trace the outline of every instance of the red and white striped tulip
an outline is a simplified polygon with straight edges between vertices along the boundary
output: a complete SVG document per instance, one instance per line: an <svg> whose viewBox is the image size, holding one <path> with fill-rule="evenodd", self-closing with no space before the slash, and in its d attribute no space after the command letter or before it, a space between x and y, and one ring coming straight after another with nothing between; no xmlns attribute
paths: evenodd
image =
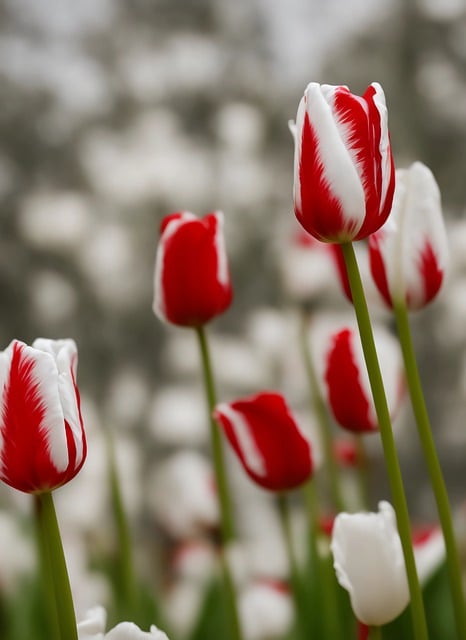
<svg viewBox="0 0 466 640"><path fill-rule="evenodd" d="M263 392L254 396L229 403L218 404L214 411L214 418L220 424L246 472L254 482L266 489L274 491L282 491L294 488L304 483L311 477L313 469L313 460L310 442L301 429L282 395L274 392Z"/></svg>
<svg viewBox="0 0 466 640"><path fill-rule="evenodd" d="M30 346L15 339L0 355L0 479L14 488L27 493L48 492L68 482L79 472L85 460L87 451L86 440L80 408L80 399L76 380L78 359L76 344L70 339L58 340L38 339Z"/></svg>
<svg viewBox="0 0 466 640"><path fill-rule="evenodd" d="M335 419L340 426L354 433L370 433L378 430L378 422L360 338L357 328L350 325L344 325L330 331L325 337L316 361L316 366L323 388L324 395ZM401 405L404 388L404 372L399 344L392 335L380 327L376 327L374 334L386 394L391 417L395 417Z"/></svg>
<svg viewBox="0 0 466 640"><path fill-rule="evenodd" d="M294 183L294 206L296 217L307 232L323 242L343 243L367 237L381 227L389 215L392 203L395 179L395 172L388 131L388 115L383 91L379 83L372 83L362 97L352 94L346 86L321 85L314 82L308 85L298 108L295 130Z"/></svg>
<svg viewBox="0 0 466 640"><path fill-rule="evenodd" d="M380 502L378 513L361 512L353 514L341 513L336 517L333 529L331 546L337 578L341 586L348 591L353 610L358 620L369 626L382 626L397 617L406 607L410 598L403 553L400 539L397 528L394 508L387 502Z"/></svg>
<svg viewBox="0 0 466 640"><path fill-rule="evenodd" d="M416 162L407 169L397 171L395 194L391 214L385 225L369 239L370 265L373 278L383 298L388 306L392 308L394 301L405 302L409 310L417 310L423 308L436 297L443 283L449 260L447 237L442 213L440 191L433 175L429 168L420 162Z"/></svg>
<svg viewBox="0 0 466 640"><path fill-rule="evenodd" d="M211 213L200 219L190 212L181 212L169 215L162 221L160 238L155 264L153 309L155 314L164 321L180 326L193 327L204 325L229 307L232 299L232 289L223 233L223 214L219 212Z"/></svg>

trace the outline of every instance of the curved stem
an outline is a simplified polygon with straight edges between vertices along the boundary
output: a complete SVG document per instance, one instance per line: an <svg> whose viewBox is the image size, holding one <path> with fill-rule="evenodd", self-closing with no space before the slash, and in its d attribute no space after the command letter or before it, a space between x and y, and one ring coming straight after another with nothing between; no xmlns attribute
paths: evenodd
<svg viewBox="0 0 466 640"><path fill-rule="evenodd" d="M425 640L428 636L423 600L418 578L411 539L410 520L400 467L393 435L390 416L376 349L368 310L360 275L352 244L346 243L341 245L344 257L362 344L368 374L379 426L388 476L406 568L411 600L411 610L414 636L416 640Z"/></svg>
<svg viewBox="0 0 466 640"><path fill-rule="evenodd" d="M333 505L337 512L344 511L345 508L341 490L338 468L333 454L332 435L332 427L328 412L322 397L312 359L308 336L308 317L306 313L302 312L300 335L301 349L309 385L311 407L317 419L319 429L319 433L324 455L325 462L324 467L327 474L327 480Z"/></svg>
<svg viewBox="0 0 466 640"><path fill-rule="evenodd" d="M225 545L234 540L235 534L231 502L228 488L222 443L220 431L212 416L213 411L217 402L214 381L206 334L203 326L198 326L196 330L201 354L204 382L209 418L212 452L219 502L221 523L222 545L220 553L221 568L226 602L229 610L233 636L234 640L242 640L242 633L240 625L233 579L228 564L228 559L225 552Z"/></svg>
<svg viewBox="0 0 466 640"><path fill-rule="evenodd" d="M106 428L106 438L108 458L108 465L112 506L117 532L119 548L118 560L119 566L118 583L119 596L121 601L119 606L124 610L119 610L120 615L127 617L131 620L137 620L139 612L137 590L132 548L130 529L124 506L116 462L114 442L110 430Z"/></svg>
<svg viewBox="0 0 466 640"><path fill-rule="evenodd" d="M406 305L402 302L393 304L399 338L402 350L411 401L421 443L436 501L441 526L445 542L447 566L452 597L458 638L466 638L466 613L460 559L455 538L448 495L431 428L414 350Z"/></svg>
<svg viewBox="0 0 466 640"><path fill-rule="evenodd" d="M51 492L46 492L37 495L36 501L36 513L46 546L45 555L48 559L54 592L59 630L61 640L78 640L76 620L69 579L60 533Z"/></svg>

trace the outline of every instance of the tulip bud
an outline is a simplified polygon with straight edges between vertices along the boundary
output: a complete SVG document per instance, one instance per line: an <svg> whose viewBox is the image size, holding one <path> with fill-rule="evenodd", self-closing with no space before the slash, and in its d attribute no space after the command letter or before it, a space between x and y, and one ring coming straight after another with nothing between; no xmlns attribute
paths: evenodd
<svg viewBox="0 0 466 640"><path fill-rule="evenodd" d="M301 430L284 399L280 394L272 392L263 392L257 395L228 404L224 403L217 405L214 411L214 418L222 427L229 441L248 475L263 488L275 491L282 491L294 488L308 480L313 472L313 463L310 443Z"/></svg>
<svg viewBox="0 0 466 640"><path fill-rule="evenodd" d="M331 330L320 347L320 357L316 367L320 375L325 397L336 421L344 428L355 433L366 433L378 430L378 422L360 338L357 329L350 325L345 325ZM391 416L395 417L400 407L404 389L404 377L401 354L397 341L385 330L379 327L374 333L387 400Z"/></svg>
<svg viewBox="0 0 466 640"><path fill-rule="evenodd" d="M153 309L155 314L164 321L180 326L193 327L205 324L228 308L232 299L232 291L223 234L223 214L219 212L211 213L200 219L188 212L168 215L162 222L161 233L156 259L154 282L154 296Z"/></svg>
<svg viewBox="0 0 466 640"><path fill-rule="evenodd" d="M386 304L391 308L395 301L404 301L409 310L417 310L422 308L435 298L443 283L449 256L446 232L442 214L439 188L430 169L420 162L415 162L409 169L396 171L396 187L391 214L385 225L375 234L369 238L370 267L373 278Z"/></svg>
<svg viewBox="0 0 466 640"><path fill-rule="evenodd" d="M31 347L15 339L0 355L0 479L14 488L27 493L38 493L50 491L68 482L79 472L86 458L87 447L80 407L80 398L76 382L77 366L77 349L73 339L59 340L37 339Z"/></svg>
<svg viewBox="0 0 466 640"><path fill-rule="evenodd" d="M341 586L348 591L354 613L359 620L368 626L382 626L395 618L406 608L410 597L402 548L400 538L397 530L395 513L392 506L387 502L379 502L379 513L342 513L337 516L333 530L331 546L337 578Z"/></svg>
<svg viewBox="0 0 466 640"><path fill-rule="evenodd" d="M297 219L308 232L320 241L342 243L364 238L380 228L389 215L394 191L394 167L389 138L387 112L383 90L378 83L372 83L362 97L351 94L347 87L309 83L298 109L295 133L294 180L294 208Z"/></svg>
<svg viewBox="0 0 466 640"><path fill-rule="evenodd" d="M293 608L291 596L283 583L262 580L253 582L242 589L239 598L239 611L245 640L271 640L275 638L282 638L287 634L293 620Z"/></svg>

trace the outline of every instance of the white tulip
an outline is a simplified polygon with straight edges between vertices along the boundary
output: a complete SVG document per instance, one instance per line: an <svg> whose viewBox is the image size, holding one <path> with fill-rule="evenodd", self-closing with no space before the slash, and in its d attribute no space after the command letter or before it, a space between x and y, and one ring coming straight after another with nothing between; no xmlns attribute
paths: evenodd
<svg viewBox="0 0 466 640"><path fill-rule="evenodd" d="M394 508L387 502L379 502L379 513L342 513L337 516L333 530L331 546L334 557L334 565L339 583L349 593L353 610L358 620L369 626L382 626L395 618L406 608L410 597L401 543L397 529Z"/></svg>

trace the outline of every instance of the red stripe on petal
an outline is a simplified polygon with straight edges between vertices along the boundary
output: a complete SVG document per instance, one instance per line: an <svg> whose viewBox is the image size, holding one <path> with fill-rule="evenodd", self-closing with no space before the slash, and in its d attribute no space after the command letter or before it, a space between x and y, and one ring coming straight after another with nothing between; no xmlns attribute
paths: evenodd
<svg viewBox="0 0 466 640"><path fill-rule="evenodd" d="M352 333L349 329L345 329L334 336L333 344L327 356L327 364L325 372L325 380L327 387L329 403L336 421L344 428L356 433L363 432L371 432L377 430L377 426L370 420L370 405L360 381L360 372L355 362L352 347Z"/></svg>
<svg viewBox="0 0 466 640"><path fill-rule="evenodd" d="M300 209L295 205L295 215L304 228L312 235L322 241L337 241L341 239L348 240L348 231L345 227L344 217L339 200L333 196L324 173L324 167L320 158L318 138L306 112L303 125L301 143L301 150L299 162L299 181L301 201Z"/></svg>
<svg viewBox="0 0 466 640"><path fill-rule="evenodd" d="M60 474L56 469L49 455L47 433L41 425L45 413L37 382L34 381L34 360L23 355L23 345L15 341L13 351L9 375L3 394L2 403L2 426L1 433L3 440L1 459L1 479L20 491L32 492L53 487L60 483Z"/></svg>
<svg viewBox="0 0 466 640"><path fill-rule="evenodd" d="M444 274L438 263L436 255L432 247L431 243L427 240L420 257L420 270L422 275L422 279L424 287L424 305L428 304L436 296L442 285Z"/></svg>
<svg viewBox="0 0 466 640"><path fill-rule="evenodd" d="M382 241L382 236L383 230L370 236L368 244L369 248L369 260L370 270L375 284L383 299L389 308L392 308L392 303L385 264L381 247Z"/></svg>
<svg viewBox="0 0 466 640"><path fill-rule="evenodd" d="M313 466L310 442L304 437L285 402L284 398L279 393L265 392L250 398L234 402L229 405L233 411L238 413L247 426L248 434L257 450L263 473L258 473L256 466L251 464L250 452L243 450L241 440L237 435L234 425L227 412L222 411L222 405L218 406L214 414L215 419L221 424L228 439L250 477L258 484L264 488L275 491L287 490L298 486L308 480L312 473Z"/></svg>

